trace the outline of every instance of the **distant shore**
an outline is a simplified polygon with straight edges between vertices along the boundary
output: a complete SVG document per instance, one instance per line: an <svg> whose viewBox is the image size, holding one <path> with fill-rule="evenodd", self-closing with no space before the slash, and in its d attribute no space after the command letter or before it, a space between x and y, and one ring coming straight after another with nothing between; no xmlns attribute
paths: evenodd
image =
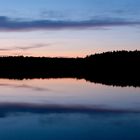
<svg viewBox="0 0 140 140"><path fill-rule="evenodd" d="M99 54L90 55L84 58L61 58L39 57L32 57L14 56L0 57L0 78L16 79L20 79L45 78L71 78L84 79L91 82L100 83L108 85L119 86L129 86L140 87L140 51L136 50L137 51L121 51L107 52Z"/></svg>

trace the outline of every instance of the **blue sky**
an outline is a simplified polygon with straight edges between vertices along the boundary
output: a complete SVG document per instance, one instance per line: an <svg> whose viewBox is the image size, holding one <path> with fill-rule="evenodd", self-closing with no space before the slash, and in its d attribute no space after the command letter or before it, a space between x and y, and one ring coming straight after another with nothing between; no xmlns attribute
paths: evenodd
<svg viewBox="0 0 140 140"><path fill-rule="evenodd" d="M68 18L73 18L73 16L79 18L84 16L84 18L88 18L93 16L103 16L112 17L112 16L128 18L127 17L135 18L139 18L140 11L139 7L140 5L140 1L138 0L25 0L21 1L17 0L1 0L0 9L1 16L8 16L18 18L24 17L31 18L42 18L43 14L45 19L45 13L48 18L50 13L50 19L52 15L61 18L64 16Z"/></svg>
<svg viewBox="0 0 140 140"><path fill-rule="evenodd" d="M140 32L140 0L22 0L24 1L16 0L1 0L0 3L0 55L8 55L21 54L26 55L61 56L84 56L90 53L122 49L134 50L135 49L140 49L140 38L138 37ZM101 42L99 41L104 40Z"/></svg>

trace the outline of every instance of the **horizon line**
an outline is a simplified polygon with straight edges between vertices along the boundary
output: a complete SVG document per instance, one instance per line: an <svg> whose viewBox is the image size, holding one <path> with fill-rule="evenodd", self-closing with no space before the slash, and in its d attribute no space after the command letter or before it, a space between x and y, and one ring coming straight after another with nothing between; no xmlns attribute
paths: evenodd
<svg viewBox="0 0 140 140"><path fill-rule="evenodd" d="M80 56L70 56L72 57L68 56L42 56L28 55L20 54L22 55L18 54L20 55L16 54L18 55L0 55L0 57L5 57L3 58L10 57L22 57L27 58L25 57L29 58L27 57L38 58L84 58L94 55L99 55L97 54L101 55L99 54L110 53L125 52L129 52L127 53L132 52L140 52L140 50L139 49L129 50L124 49L122 50L115 50L109 51L97 52L89 54L84 54L86 55L82 57Z"/></svg>

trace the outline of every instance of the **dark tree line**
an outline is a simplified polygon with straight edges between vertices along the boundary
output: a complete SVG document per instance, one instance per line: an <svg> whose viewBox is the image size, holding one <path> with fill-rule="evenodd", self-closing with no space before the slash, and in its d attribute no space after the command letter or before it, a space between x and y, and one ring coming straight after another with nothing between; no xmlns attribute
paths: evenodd
<svg viewBox="0 0 140 140"><path fill-rule="evenodd" d="M39 57L26 57L20 56L10 57L12 56L6 57L0 57L0 77L3 78L21 79L26 78L70 78L68 77L81 79L82 78L92 82L102 83L104 84L120 86L140 86L140 51L135 50L137 51L121 51L107 52L99 54L91 55L84 58L61 58Z"/></svg>

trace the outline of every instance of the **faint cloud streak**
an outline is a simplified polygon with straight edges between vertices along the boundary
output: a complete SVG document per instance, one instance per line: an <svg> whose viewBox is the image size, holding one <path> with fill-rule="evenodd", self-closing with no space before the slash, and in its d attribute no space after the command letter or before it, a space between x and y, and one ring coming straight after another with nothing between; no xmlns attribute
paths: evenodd
<svg viewBox="0 0 140 140"><path fill-rule="evenodd" d="M32 44L34 45L24 46L18 46L7 48L0 48L0 51L13 51L20 50L24 51L33 49L44 48L49 46L51 44Z"/></svg>

